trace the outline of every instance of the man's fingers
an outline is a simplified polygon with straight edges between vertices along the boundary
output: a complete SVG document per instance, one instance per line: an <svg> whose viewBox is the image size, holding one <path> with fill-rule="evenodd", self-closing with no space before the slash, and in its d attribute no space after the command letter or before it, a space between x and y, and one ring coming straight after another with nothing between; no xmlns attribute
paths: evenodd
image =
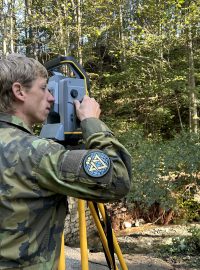
<svg viewBox="0 0 200 270"><path fill-rule="evenodd" d="M80 106L80 102L78 100L74 100L75 107L77 110Z"/></svg>

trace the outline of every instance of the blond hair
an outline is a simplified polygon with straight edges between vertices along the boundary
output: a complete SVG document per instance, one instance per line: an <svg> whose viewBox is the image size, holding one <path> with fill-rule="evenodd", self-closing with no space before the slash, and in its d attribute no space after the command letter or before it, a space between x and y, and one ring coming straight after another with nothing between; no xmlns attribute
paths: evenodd
<svg viewBox="0 0 200 270"><path fill-rule="evenodd" d="M47 78L48 76L46 68L39 62L33 58L29 58L23 55L19 54L10 54L0 59L0 112L6 112L11 111L14 100L14 96L12 90L12 86L14 82L18 82L25 87L29 88L32 86L32 82L39 77Z"/></svg>

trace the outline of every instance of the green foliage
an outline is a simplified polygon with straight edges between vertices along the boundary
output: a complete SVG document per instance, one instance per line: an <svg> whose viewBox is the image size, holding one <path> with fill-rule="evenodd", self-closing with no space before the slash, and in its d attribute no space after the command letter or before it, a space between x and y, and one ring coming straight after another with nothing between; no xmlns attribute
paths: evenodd
<svg viewBox="0 0 200 270"><path fill-rule="evenodd" d="M154 136L159 134L165 138L171 138L175 132L182 130L188 125L188 95L186 87L186 76L185 71L182 71L184 76L177 75L170 71L166 64L162 63L156 59L152 59L141 57L141 59L133 59L122 72L104 73L102 88L96 91L95 96L101 101L102 105L103 111L110 111L117 117L122 117L128 119L132 119L144 129L145 133L150 133ZM162 77L162 81L160 81L160 77ZM160 68L161 64L163 69Z"/></svg>
<svg viewBox="0 0 200 270"><path fill-rule="evenodd" d="M179 215L180 216L182 220L190 222L196 221L200 221L200 202L199 202L195 200L194 199L192 195L190 195L190 197L186 199L184 199L184 196L179 196L178 200L177 201L178 208L178 212L176 220L178 220Z"/></svg>
<svg viewBox="0 0 200 270"><path fill-rule="evenodd" d="M141 133L136 135L136 138L130 134L126 136L128 136L131 143L128 144L128 148L132 155L133 169L133 180L132 189L129 195L129 199L133 201L143 202L148 206L150 206L156 202L160 203L163 208L167 209L171 207L175 204L175 200L171 194L171 182L164 179L163 176L163 172L165 168L163 145L162 141L157 141L156 143L150 139L145 140Z"/></svg>
<svg viewBox="0 0 200 270"><path fill-rule="evenodd" d="M175 138L169 141L162 141L162 139L149 137L145 138L141 131L136 132L130 131L126 131L125 133L121 134L120 139L127 147L132 155L133 173L133 180L131 192L128 196L129 201L140 202L149 207L156 202L165 210L173 209L175 211L177 219L184 219L187 221L199 220L200 212L200 201L195 199L195 195L199 194L200 186L199 172L200 168L199 162L200 150L200 145L196 134L183 133L179 135L175 136Z"/></svg>
<svg viewBox="0 0 200 270"><path fill-rule="evenodd" d="M164 246L163 249L164 251L169 253L172 255L179 254L183 255L190 254L194 255L195 253L198 254L199 254L200 250L200 228L195 226L190 228L189 227L188 231L190 234L191 235L187 236L176 237L172 239L172 243L169 245Z"/></svg>

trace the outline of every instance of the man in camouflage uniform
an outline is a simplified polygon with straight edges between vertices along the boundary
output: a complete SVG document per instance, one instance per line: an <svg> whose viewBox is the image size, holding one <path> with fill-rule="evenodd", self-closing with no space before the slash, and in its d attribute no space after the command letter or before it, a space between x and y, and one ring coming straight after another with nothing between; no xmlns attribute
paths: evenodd
<svg viewBox="0 0 200 270"><path fill-rule="evenodd" d="M85 150L66 150L65 147L53 141L35 136L32 131L33 124L41 123L46 119L54 99L47 88L47 71L40 63L33 59L18 55L12 54L0 60L0 196L0 269L56 270L60 254L61 240L66 212L66 195L98 202L107 202L117 200L126 195L130 189L131 169L131 162L129 153L118 141L113 134L103 122L99 120L100 112L99 104L92 98L85 96L81 104L75 100L76 113L81 122L81 127L85 144Z"/></svg>

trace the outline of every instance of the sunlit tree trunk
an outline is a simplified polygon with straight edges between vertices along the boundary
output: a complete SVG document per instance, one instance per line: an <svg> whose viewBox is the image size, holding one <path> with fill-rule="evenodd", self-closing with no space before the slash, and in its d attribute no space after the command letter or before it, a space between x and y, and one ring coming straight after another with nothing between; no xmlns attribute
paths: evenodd
<svg viewBox="0 0 200 270"><path fill-rule="evenodd" d="M195 89L195 84L194 65L193 44L191 29L192 28L189 28L188 33L188 80L189 98L189 104L190 102L189 109L189 122L190 130L193 132L197 133L198 131L198 126L199 118L198 120L197 101L197 95Z"/></svg>
<svg viewBox="0 0 200 270"><path fill-rule="evenodd" d="M70 55L71 54L70 49L70 34L69 27L67 27L66 32L67 43L66 44L65 53L66 55Z"/></svg>
<svg viewBox="0 0 200 270"><path fill-rule="evenodd" d="M8 14L9 12L10 28L10 50L13 54L14 50L14 22L13 18L14 14L13 8L14 10L14 5L15 1L13 0L9 0L8 3L9 9Z"/></svg>
<svg viewBox="0 0 200 270"><path fill-rule="evenodd" d="M59 33L60 45L59 43L60 50L65 52L64 44L65 44L64 40L64 36L63 21L64 19L62 13L62 8L60 4L58 9L58 13L59 21L58 19L59 23Z"/></svg>
<svg viewBox="0 0 200 270"><path fill-rule="evenodd" d="M82 55L82 25L81 27L82 19L81 4L81 0L75 0L77 1L71 0L72 8L74 12L74 18L76 23L75 27L76 35L76 42L75 40L77 51L77 57L80 63L81 65L82 63L83 58Z"/></svg>
<svg viewBox="0 0 200 270"><path fill-rule="evenodd" d="M120 40L121 46L120 44L121 49L120 47L121 51L121 60L122 66L125 61L126 54L125 53L125 39L124 35L123 22L123 14L122 5L120 2L119 7L119 22L120 30L119 34L120 36Z"/></svg>
<svg viewBox="0 0 200 270"><path fill-rule="evenodd" d="M71 54L70 49L70 24L68 22L69 20L68 19L70 14L69 11L68 7L66 6L64 13L65 15L65 44L64 53L65 55L69 55Z"/></svg>
<svg viewBox="0 0 200 270"><path fill-rule="evenodd" d="M0 26L2 38L2 54L5 55L7 54L7 46L8 42L7 27L8 29L7 22L7 11L6 13L7 8L6 4L4 0L1 0L1 16L0 14L1 22Z"/></svg>
<svg viewBox="0 0 200 270"><path fill-rule="evenodd" d="M82 52L82 32L81 23L82 19L81 4L81 0L78 0L77 3L77 44L78 54L78 58L81 65L83 61Z"/></svg>

